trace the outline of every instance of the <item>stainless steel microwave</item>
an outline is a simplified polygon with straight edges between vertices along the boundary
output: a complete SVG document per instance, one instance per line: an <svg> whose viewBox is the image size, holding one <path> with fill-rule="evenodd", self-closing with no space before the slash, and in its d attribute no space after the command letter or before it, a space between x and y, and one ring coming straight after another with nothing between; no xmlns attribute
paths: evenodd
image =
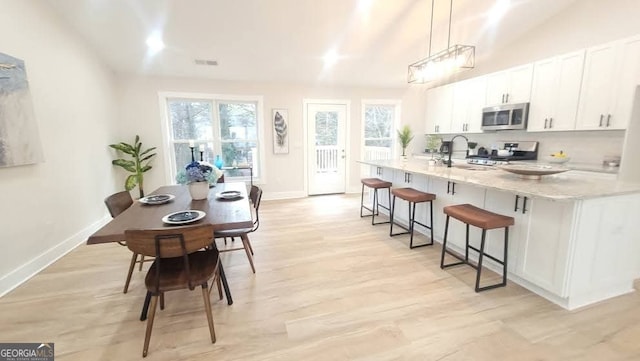
<svg viewBox="0 0 640 361"><path fill-rule="evenodd" d="M501 130L526 129L528 116L529 103L520 103L518 104L506 104L484 108L482 114L481 130Z"/></svg>

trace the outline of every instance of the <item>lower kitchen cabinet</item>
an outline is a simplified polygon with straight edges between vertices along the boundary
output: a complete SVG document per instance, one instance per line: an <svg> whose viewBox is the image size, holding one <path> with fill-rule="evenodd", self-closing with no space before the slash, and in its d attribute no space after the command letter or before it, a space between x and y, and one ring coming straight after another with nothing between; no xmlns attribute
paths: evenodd
<svg viewBox="0 0 640 361"><path fill-rule="evenodd" d="M494 212L514 217L515 222L514 226L510 227L509 240L508 268L509 272L539 287L556 294L563 295L565 287L565 275L568 263L568 250L574 206L574 202L560 202L544 199L527 197L511 193L492 190L487 190L485 208ZM502 256L504 230L493 230L488 233L487 249L490 254Z"/></svg>
<svg viewBox="0 0 640 361"><path fill-rule="evenodd" d="M444 235L446 216L443 212L444 207L452 205L468 203L480 207L484 204L485 189L476 187L466 184L456 183L445 179L429 177L429 192L436 194L436 199L434 202L434 237L438 240L442 242ZM458 252L464 253L466 228L462 222L454 219L450 219L447 243L449 247ZM470 240L473 245L473 240L480 240L480 231L474 227L470 227Z"/></svg>

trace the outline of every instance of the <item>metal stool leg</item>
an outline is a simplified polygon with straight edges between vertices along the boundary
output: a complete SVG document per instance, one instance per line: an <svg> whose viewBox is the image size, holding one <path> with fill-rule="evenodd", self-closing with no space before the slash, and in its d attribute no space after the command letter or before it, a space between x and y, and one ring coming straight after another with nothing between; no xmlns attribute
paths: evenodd
<svg viewBox="0 0 640 361"><path fill-rule="evenodd" d="M393 236L394 215L395 207L395 203L396 197L394 194L393 198L393 202L391 205L390 210L390 231L389 235L392 236Z"/></svg>

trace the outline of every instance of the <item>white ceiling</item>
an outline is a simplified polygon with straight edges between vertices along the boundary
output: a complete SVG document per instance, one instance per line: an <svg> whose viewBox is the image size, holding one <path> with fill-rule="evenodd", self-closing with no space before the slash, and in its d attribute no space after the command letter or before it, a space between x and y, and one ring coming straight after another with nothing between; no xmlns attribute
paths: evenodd
<svg viewBox="0 0 640 361"><path fill-rule="evenodd" d="M106 63L118 72L173 76L183 76L230 80L331 85L352 85L398 87L406 86L406 69L409 64L427 56L431 7L430 0L372 0L369 11L359 11L360 0L55 0L48 2L62 18L87 39ZM534 28L576 0L512 0L507 14L497 23L493 23L487 13L497 0L455 0L453 6L451 44L475 45L477 62ZM448 0L435 0L432 53L446 48L449 5ZM152 31L161 31L166 48L154 56L148 56L145 41ZM322 57L331 48L341 56L333 67L324 69ZM195 58L218 60L219 66L211 67L194 64Z"/></svg>

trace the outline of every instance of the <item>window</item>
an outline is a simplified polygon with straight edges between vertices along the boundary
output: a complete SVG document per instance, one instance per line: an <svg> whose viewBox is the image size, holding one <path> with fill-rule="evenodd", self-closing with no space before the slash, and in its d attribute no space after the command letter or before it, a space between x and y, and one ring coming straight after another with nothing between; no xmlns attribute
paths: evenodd
<svg viewBox="0 0 640 361"><path fill-rule="evenodd" d="M213 164L221 160L224 167L228 167L250 165L253 169L254 180L258 180L261 176L261 144L258 134L260 134L262 101L261 97L232 98L220 96L197 94L161 94L161 102L166 105L166 136L170 154L169 179L173 184L177 171L193 160L189 143L193 142L195 151L193 155L194 159L207 161ZM224 178L234 180L248 180L251 171L245 169L226 169Z"/></svg>
<svg viewBox="0 0 640 361"><path fill-rule="evenodd" d="M389 159L393 158L395 145L396 133L400 117L400 101L390 100L391 101L379 100L364 100L362 110L363 128L363 139L362 152L364 160L374 160Z"/></svg>

